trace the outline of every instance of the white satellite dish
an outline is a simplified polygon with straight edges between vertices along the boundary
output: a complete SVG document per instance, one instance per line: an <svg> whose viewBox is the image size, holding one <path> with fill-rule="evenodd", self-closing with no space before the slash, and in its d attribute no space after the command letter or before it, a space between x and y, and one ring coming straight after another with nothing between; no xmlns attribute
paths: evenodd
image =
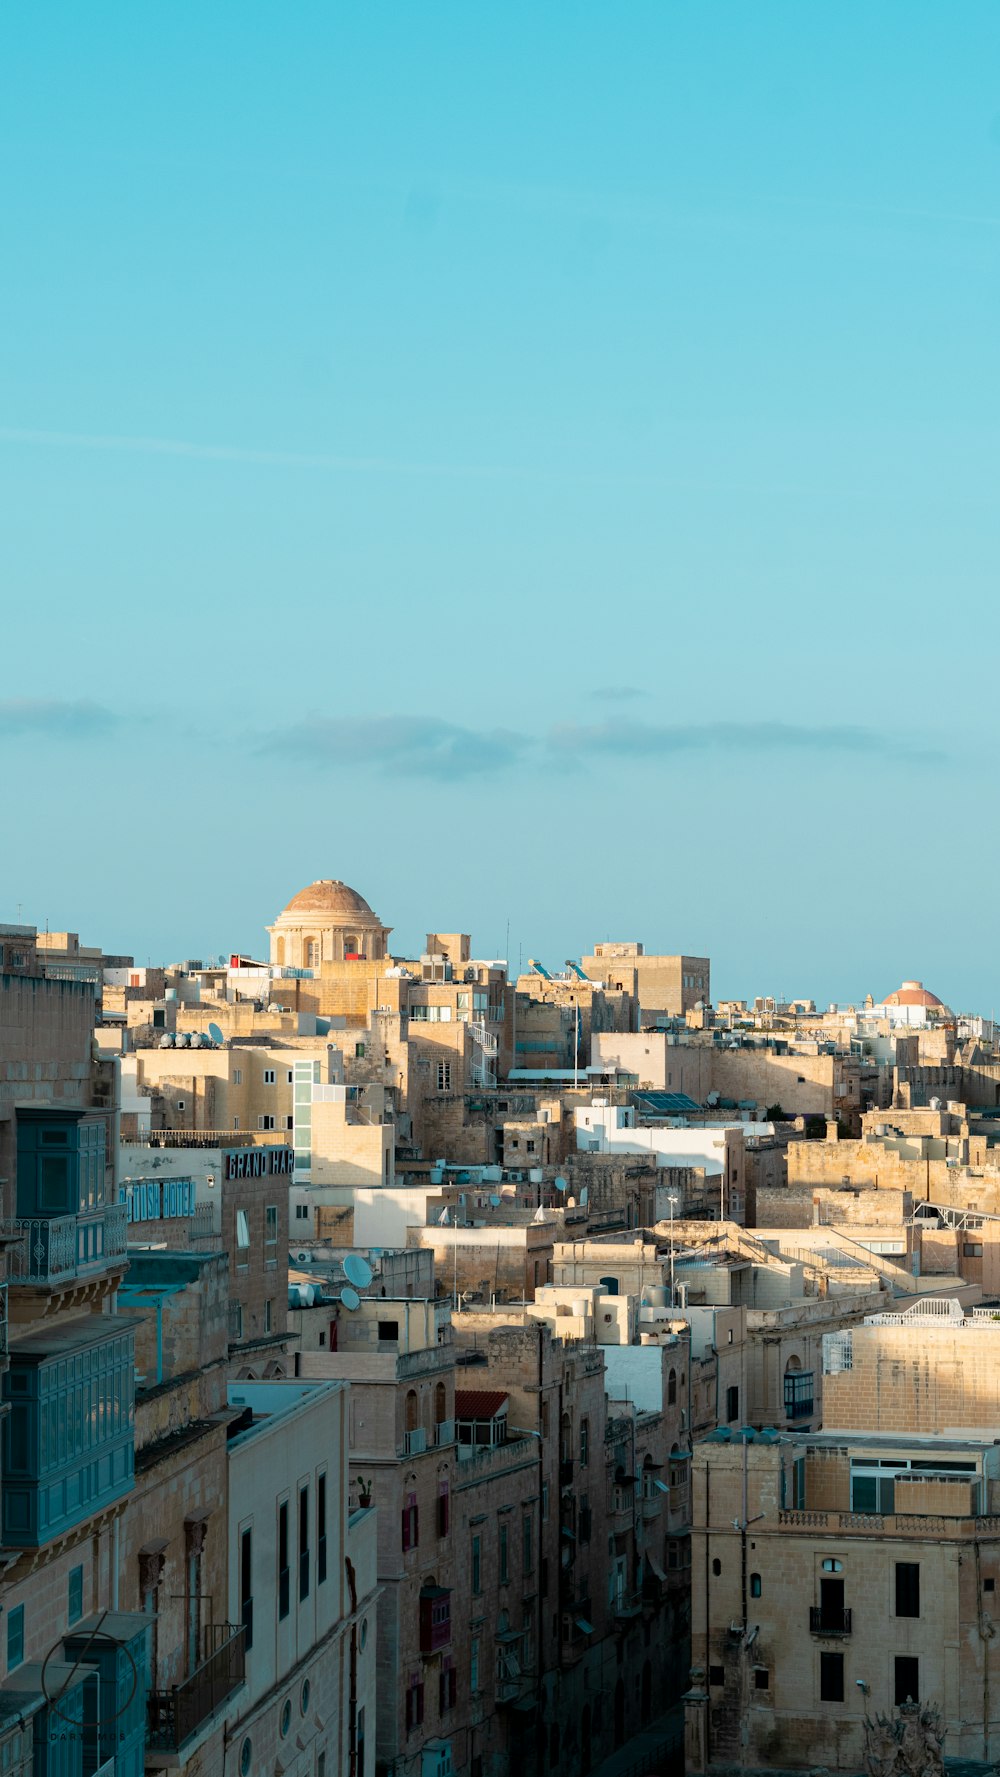
<svg viewBox="0 0 1000 1777"><path fill-rule="evenodd" d="M489 1199L490 1204L494 1209L500 1206L501 1202L500 1196L495 1193L491 1193Z"/></svg>
<svg viewBox="0 0 1000 1777"><path fill-rule="evenodd" d="M342 1306L350 1311L356 1311L360 1306L361 1299L356 1290L348 1285L343 1288L341 1292L340 1299Z"/></svg>
<svg viewBox="0 0 1000 1777"><path fill-rule="evenodd" d="M373 1274L370 1265L360 1254L351 1253L346 1256L343 1262L343 1271L350 1284L361 1289L367 1288L371 1283Z"/></svg>
<svg viewBox="0 0 1000 1777"><path fill-rule="evenodd" d="M221 1046L224 1042L224 1037L220 1027L214 1021L208 1024L208 1035L214 1043Z"/></svg>
<svg viewBox="0 0 1000 1777"><path fill-rule="evenodd" d="M565 1178L561 1176L557 1176L554 1181L555 1189L560 1193L565 1193L567 1186L567 1182Z"/></svg>

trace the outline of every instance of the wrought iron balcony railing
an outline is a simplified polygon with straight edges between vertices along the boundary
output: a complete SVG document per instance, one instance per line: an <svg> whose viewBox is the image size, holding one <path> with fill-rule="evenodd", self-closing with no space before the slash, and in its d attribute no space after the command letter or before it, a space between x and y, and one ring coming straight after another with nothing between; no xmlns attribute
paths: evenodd
<svg viewBox="0 0 1000 1777"><path fill-rule="evenodd" d="M3 1233L17 1239L9 1255L9 1277L14 1283L50 1286L98 1275L127 1253L127 1213L125 1204L103 1206L84 1213L53 1218L13 1218L3 1223Z"/></svg>
<svg viewBox="0 0 1000 1777"><path fill-rule="evenodd" d="M852 1609L844 1608L837 1610L814 1606L809 1609L809 1626L812 1633L841 1636L852 1634Z"/></svg>
<svg viewBox="0 0 1000 1777"><path fill-rule="evenodd" d="M206 1658L185 1681L165 1692L151 1692L147 1701L148 1719L147 1746L151 1749L174 1752L183 1747L245 1680L245 1631L242 1625L218 1624L205 1631Z"/></svg>

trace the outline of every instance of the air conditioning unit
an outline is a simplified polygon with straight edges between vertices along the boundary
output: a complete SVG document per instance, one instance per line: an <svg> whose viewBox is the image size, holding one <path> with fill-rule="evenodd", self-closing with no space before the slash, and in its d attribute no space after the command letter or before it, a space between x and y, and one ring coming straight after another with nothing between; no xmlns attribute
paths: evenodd
<svg viewBox="0 0 1000 1777"><path fill-rule="evenodd" d="M300 1251L295 1254L296 1263L309 1266L312 1262L312 1254L306 1251Z"/></svg>

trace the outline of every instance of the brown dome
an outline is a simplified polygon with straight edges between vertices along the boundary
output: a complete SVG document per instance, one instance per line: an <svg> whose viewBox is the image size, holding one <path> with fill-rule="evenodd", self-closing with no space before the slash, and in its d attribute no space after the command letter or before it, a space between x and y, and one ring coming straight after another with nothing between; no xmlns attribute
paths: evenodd
<svg viewBox="0 0 1000 1777"><path fill-rule="evenodd" d="M943 1002L936 996L925 989L921 981L907 980L902 983L901 987L888 995L881 1003L888 1006L907 1006L943 1009Z"/></svg>
<svg viewBox="0 0 1000 1777"><path fill-rule="evenodd" d="M341 923L364 922L379 923L373 911L361 895L340 880L334 879L319 879L295 895L283 911L282 918L297 915L317 915L326 921Z"/></svg>

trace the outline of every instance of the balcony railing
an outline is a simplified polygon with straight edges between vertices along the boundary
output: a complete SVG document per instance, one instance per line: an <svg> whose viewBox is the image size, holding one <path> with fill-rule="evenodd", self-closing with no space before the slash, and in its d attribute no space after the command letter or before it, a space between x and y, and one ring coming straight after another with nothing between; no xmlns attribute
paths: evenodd
<svg viewBox="0 0 1000 1777"><path fill-rule="evenodd" d="M404 1434L404 1453L409 1456L424 1453L427 1448L427 1439L426 1430L422 1427L407 1430Z"/></svg>
<svg viewBox="0 0 1000 1777"><path fill-rule="evenodd" d="M814 1606L809 1610L809 1623L810 1631L817 1634L842 1636L852 1634L852 1612L848 1607L837 1610Z"/></svg>
<svg viewBox="0 0 1000 1777"><path fill-rule="evenodd" d="M455 1443L455 1419L447 1419L438 1422L434 1428L434 1441L436 1445L441 1446Z"/></svg>
<svg viewBox="0 0 1000 1777"><path fill-rule="evenodd" d="M9 1255L9 1276L16 1283L49 1286L99 1274L127 1253L127 1212L125 1204L105 1205L95 1211L54 1218L13 1218L2 1223L3 1234L19 1239Z"/></svg>
<svg viewBox="0 0 1000 1777"><path fill-rule="evenodd" d="M231 1624L218 1624L206 1632L206 1646L212 1646L201 1665L185 1680L168 1691L151 1693L147 1702L148 1718L147 1746L154 1750L179 1751L245 1680L245 1629Z"/></svg>

